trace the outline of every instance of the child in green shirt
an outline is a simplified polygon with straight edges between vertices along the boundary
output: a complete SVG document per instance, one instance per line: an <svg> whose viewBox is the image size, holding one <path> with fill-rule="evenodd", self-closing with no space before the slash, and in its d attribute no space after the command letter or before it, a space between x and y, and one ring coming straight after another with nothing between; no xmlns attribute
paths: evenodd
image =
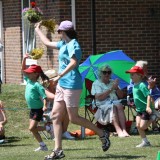
<svg viewBox="0 0 160 160"><path fill-rule="evenodd" d="M136 107L137 114L136 119L136 125L139 133L142 139L142 143L136 146L137 147L144 147L151 146L151 145L146 136L145 131L149 126L152 122L153 121L156 119L156 115L154 113L154 107L151 106L151 99L150 92L146 85L143 81L144 72L142 68L137 66L135 66L130 69L131 70L126 71L126 73L130 73L131 78L134 83L133 91L133 95L134 103Z"/></svg>

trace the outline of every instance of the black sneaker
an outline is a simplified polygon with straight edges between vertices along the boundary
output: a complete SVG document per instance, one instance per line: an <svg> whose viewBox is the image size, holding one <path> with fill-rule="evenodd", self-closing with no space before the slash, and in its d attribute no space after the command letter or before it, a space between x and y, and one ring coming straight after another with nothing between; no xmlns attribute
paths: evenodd
<svg viewBox="0 0 160 160"><path fill-rule="evenodd" d="M104 132L104 134L101 138L100 136L100 140L102 141L102 148L104 152L108 150L110 147L109 133L106 129Z"/></svg>
<svg viewBox="0 0 160 160"><path fill-rule="evenodd" d="M44 157L46 158L43 160L51 160L64 158L65 156L63 152L63 150L56 151L54 149L51 154Z"/></svg>

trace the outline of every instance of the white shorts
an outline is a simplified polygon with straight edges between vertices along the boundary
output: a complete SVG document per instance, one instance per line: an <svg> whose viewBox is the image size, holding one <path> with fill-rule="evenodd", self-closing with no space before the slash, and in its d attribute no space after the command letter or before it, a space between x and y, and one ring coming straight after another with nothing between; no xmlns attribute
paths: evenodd
<svg viewBox="0 0 160 160"><path fill-rule="evenodd" d="M158 105L160 100L160 97L156 99L155 104L155 109L158 109Z"/></svg>
<svg viewBox="0 0 160 160"><path fill-rule="evenodd" d="M82 90L75 90L63 88L58 85L57 84L56 90L55 97L54 101L58 102L59 101L65 101L66 105L66 107L79 107L80 95Z"/></svg>

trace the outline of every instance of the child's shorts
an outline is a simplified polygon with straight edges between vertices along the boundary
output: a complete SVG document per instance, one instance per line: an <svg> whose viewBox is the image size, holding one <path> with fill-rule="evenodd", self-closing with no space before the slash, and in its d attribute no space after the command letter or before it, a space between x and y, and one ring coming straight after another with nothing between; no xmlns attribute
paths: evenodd
<svg viewBox="0 0 160 160"><path fill-rule="evenodd" d="M137 116L141 117L141 119L146 120L150 120L150 116L146 111L144 112L137 112Z"/></svg>
<svg viewBox="0 0 160 160"><path fill-rule="evenodd" d="M160 113L159 115L158 111L154 110L153 109L152 114L147 113L146 111L141 113L139 112L137 112L137 116L140 116L142 118L140 119L146 120L150 120L154 121L158 118L160 118Z"/></svg>
<svg viewBox="0 0 160 160"><path fill-rule="evenodd" d="M43 116L43 112L42 108L40 109L31 109L30 112L30 119L40 122L42 120Z"/></svg>

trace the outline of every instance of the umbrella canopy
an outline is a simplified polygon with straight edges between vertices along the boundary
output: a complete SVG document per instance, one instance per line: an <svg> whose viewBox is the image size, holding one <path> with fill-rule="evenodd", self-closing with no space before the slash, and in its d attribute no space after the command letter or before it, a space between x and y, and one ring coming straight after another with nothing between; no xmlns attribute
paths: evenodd
<svg viewBox="0 0 160 160"><path fill-rule="evenodd" d="M85 85L85 78L89 79L93 81L94 81L98 78L97 74L98 68L99 68L104 65L109 65L112 69L113 72L111 78L114 79L118 78L120 81L119 87L124 88L130 83L130 75L125 73L125 71L130 69L135 63L136 62L129 57L122 51L120 50L116 50L118 51L113 51L102 54L96 55L92 55L87 58L79 67L79 70L81 74L83 83L83 88L80 100L80 106L84 106L85 102L85 98L87 94L86 92Z"/></svg>

